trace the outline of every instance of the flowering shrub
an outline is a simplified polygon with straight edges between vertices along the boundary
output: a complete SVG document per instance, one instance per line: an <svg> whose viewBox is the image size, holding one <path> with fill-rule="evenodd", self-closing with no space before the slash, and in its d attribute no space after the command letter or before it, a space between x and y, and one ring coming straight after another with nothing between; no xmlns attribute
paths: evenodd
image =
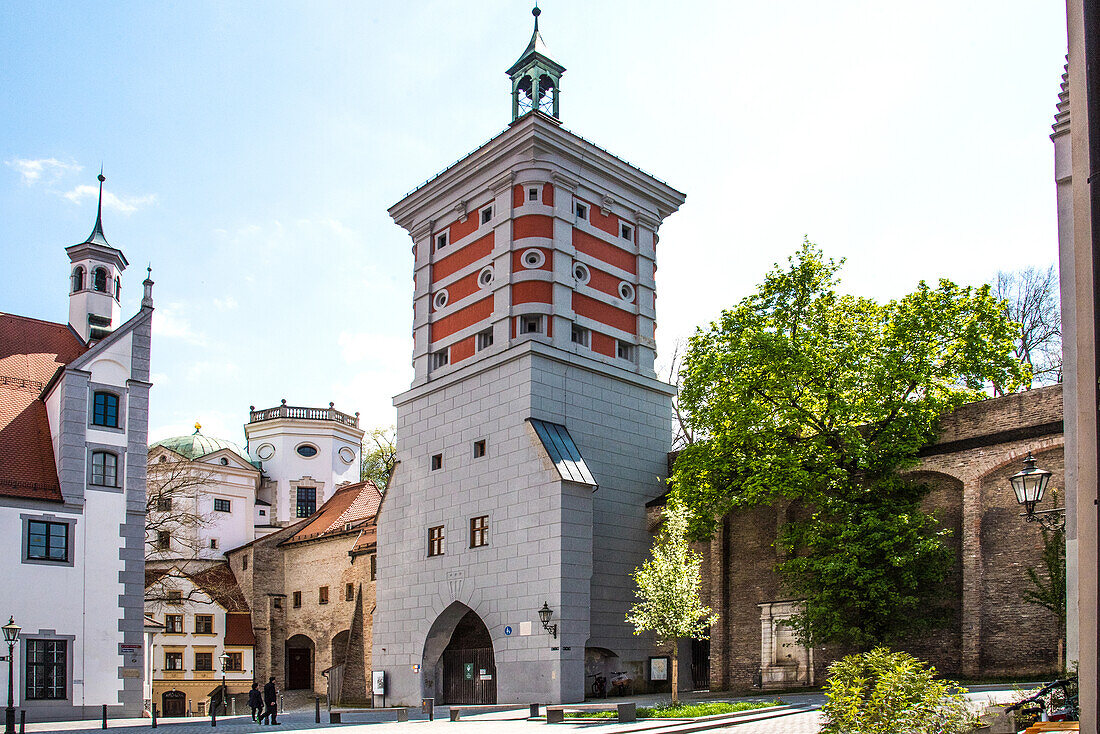
<svg viewBox="0 0 1100 734"><path fill-rule="evenodd" d="M962 695L967 691L953 682L936 679L935 668L903 652L892 652L883 646L869 652L846 657L830 665L825 686L826 703L823 708L825 722L820 734L960 734L971 730L976 719Z"/></svg>

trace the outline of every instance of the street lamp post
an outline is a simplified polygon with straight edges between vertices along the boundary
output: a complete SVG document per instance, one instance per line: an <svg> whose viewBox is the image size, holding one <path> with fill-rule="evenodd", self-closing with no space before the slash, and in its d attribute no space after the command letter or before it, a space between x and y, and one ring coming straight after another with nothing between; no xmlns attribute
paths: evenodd
<svg viewBox="0 0 1100 734"><path fill-rule="evenodd" d="M228 709L226 678L226 674L229 657L227 653L223 652L220 658L223 675L222 680L222 693L223 715L227 715Z"/></svg>
<svg viewBox="0 0 1100 734"><path fill-rule="evenodd" d="M15 734L15 718L13 676L13 649L18 637L21 627L15 624L13 615L11 616L8 623L2 627L4 640L8 646L8 654L6 658L8 665L8 698L5 716L5 734Z"/></svg>
<svg viewBox="0 0 1100 734"><path fill-rule="evenodd" d="M1065 508L1036 511L1035 507L1043 498L1048 484L1052 476L1052 472L1038 468L1030 450L1024 462L1024 469L1011 477L1010 482L1018 501L1025 509L1023 516L1027 522L1037 522L1046 530L1063 530L1065 525Z"/></svg>

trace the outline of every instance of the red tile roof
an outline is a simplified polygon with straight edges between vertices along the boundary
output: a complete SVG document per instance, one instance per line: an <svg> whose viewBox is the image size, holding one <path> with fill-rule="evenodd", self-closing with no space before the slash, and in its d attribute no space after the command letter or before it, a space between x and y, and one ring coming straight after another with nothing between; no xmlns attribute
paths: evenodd
<svg viewBox="0 0 1100 734"><path fill-rule="evenodd" d="M0 314L0 495L55 501L62 501L45 404L39 397L45 386L59 369L86 352L87 348L68 326L7 314Z"/></svg>
<svg viewBox="0 0 1100 734"><path fill-rule="evenodd" d="M194 583L200 587L215 601L229 612L239 612L246 613L250 611L246 598L239 588L234 575L227 563L219 563L196 573L187 575Z"/></svg>
<svg viewBox="0 0 1100 734"><path fill-rule="evenodd" d="M297 533L283 543L299 542L356 530L375 521L382 495L373 483L368 480L340 488L318 510Z"/></svg>
<svg viewBox="0 0 1100 734"><path fill-rule="evenodd" d="M237 612L232 612L226 614L226 627L224 641L225 645L235 645L254 646L256 642L249 613Z"/></svg>

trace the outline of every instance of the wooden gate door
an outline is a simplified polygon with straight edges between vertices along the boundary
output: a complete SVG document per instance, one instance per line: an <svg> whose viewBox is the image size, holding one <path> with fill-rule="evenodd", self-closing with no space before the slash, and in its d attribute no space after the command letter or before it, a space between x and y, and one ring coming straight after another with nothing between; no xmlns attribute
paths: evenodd
<svg viewBox="0 0 1100 734"><path fill-rule="evenodd" d="M181 717L186 715L185 704L186 694L181 691L169 691L162 694L162 710L161 715L165 717Z"/></svg>
<svg viewBox="0 0 1100 734"><path fill-rule="evenodd" d="M496 704L496 673L491 648L475 648L473 649L448 649L443 654L443 689L445 704Z"/></svg>
<svg viewBox="0 0 1100 734"><path fill-rule="evenodd" d="M287 656L287 689L306 689L311 687L311 651L307 648L289 648Z"/></svg>

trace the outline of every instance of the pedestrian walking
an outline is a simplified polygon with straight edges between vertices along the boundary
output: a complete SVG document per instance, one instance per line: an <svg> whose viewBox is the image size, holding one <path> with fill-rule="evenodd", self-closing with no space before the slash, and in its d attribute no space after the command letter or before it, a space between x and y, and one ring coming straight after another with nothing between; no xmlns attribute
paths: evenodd
<svg viewBox="0 0 1100 734"><path fill-rule="evenodd" d="M264 707L263 704L262 694L258 688L258 682L253 682L248 695L248 701L251 711L251 717L253 721L259 721Z"/></svg>
<svg viewBox="0 0 1100 734"><path fill-rule="evenodd" d="M275 684L275 677L271 677L263 689L263 699L265 706L262 723L266 722L274 725L278 725L277 716L277 692Z"/></svg>

